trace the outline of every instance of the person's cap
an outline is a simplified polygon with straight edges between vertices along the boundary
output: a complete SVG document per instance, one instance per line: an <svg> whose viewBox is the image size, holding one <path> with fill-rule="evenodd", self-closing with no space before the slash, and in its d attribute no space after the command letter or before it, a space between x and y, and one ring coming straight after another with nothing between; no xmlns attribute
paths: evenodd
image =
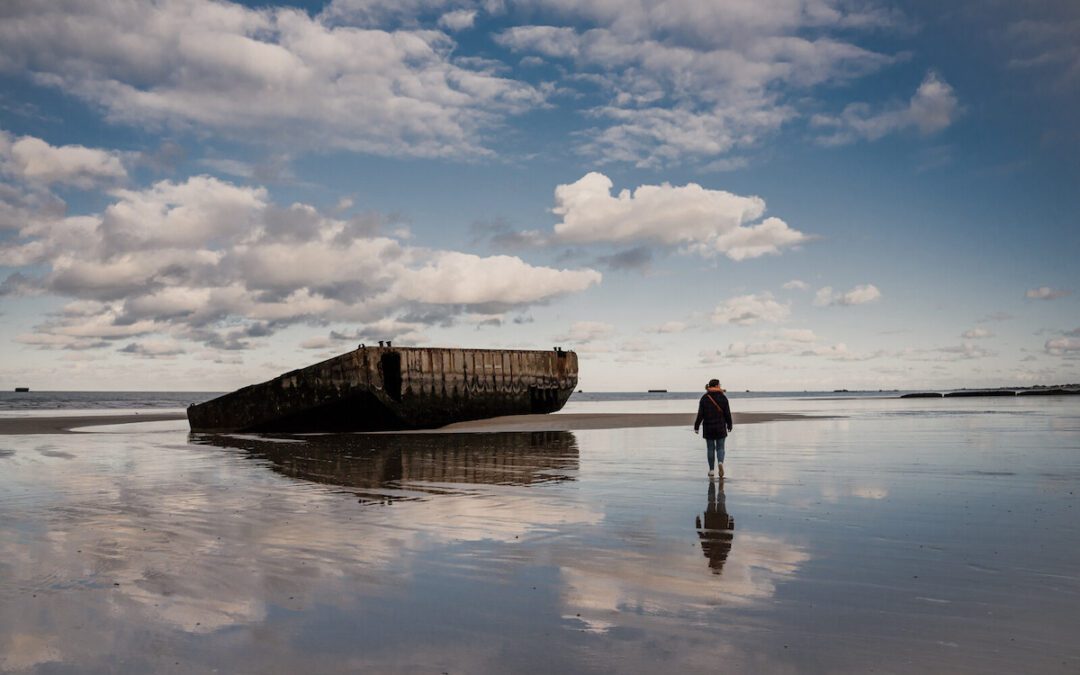
<svg viewBox="0 0 1080 675"><path fill-rule="evenodd" d="M720 384L719 380L714 378L714 379L709 380L708 385L706 386L713 387L718 387Z"/></svg>

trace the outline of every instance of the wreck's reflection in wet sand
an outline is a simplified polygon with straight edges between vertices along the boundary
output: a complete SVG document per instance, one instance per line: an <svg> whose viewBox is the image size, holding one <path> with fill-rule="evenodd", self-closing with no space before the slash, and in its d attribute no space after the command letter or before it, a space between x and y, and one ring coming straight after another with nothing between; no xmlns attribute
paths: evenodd
<svg viewBox="0 0 1080 675"><path fill-rule="evenodd" d="M251 458L269 461L274 470L290 477L344 488L361 498L382 502L400 499L414 492L443 493L427 484L453 484L526 485L571 480L578 467L578 448L574 435L567 431L523 433L422 435L416 434L338 434L316 435L190 435L192 443L244 450Z"/></svg>

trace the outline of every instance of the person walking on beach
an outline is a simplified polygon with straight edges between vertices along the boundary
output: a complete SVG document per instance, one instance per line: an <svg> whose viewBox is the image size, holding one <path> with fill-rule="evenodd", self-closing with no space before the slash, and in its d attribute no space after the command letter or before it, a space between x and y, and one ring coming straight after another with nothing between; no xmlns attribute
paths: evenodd
<svg viewBox="0 0 1080 675"><path fill-rule="evenodd" d="M706 386L706 392L701 398L694 426L694 433L697 434L702 426L707 449L707 455L710 477L716 476L724 477L725 444L727 434L734 428L728 400L717 379L711 379Z"/></svg>

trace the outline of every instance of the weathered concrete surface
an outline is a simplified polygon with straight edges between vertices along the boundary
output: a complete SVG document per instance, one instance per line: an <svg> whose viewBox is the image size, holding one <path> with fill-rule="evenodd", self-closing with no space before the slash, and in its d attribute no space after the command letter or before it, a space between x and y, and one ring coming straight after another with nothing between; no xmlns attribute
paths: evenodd
<svg viewBox="0 0 1080 675"><path fill-rule="evenodd" d="M559 350L541 351L365 347L188 408L188 419L193 432L276 431L300 432L396 430L432 428L456 422L506 415L548 413L561 409L577 384L578 364L576 353Z"/></svg>

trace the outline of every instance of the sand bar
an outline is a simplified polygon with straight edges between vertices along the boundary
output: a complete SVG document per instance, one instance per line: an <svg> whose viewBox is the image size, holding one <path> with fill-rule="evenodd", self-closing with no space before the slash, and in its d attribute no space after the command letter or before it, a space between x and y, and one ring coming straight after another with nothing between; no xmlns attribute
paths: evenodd
<svg viewBox="0 0 1080 675"><path fill-rule="evenodd" d="M184 412L164 412L158 413L82 415L74 416L35 416L4 418L0 420L0 435L66 434L73 433L79 427L179 420L187 419Z"/></svg>
<svg viewBox="0 0 1080 675"><path fill-rule="evenodd" d="M418 431L412 433L441 433L529 431L572 431L579 430L653 427L693 426L694 413L594 413L590 414L568 413L549 415L515 415L457 423L438 429ZM75 433L82 427L150 422L184 420L185 413L180 412L80 416L43 416L0 419L0 435L64 434ZM814 419L818 416L778 413L733 413L735 425L787 420Z"/></svg>
<svg viewBox="0 0 1080 675"><path fill-rule="evenodd" d="M652 427L693 427L695 413L567 413L550 415L515 415L451 424L439 429L414 432L415 433L478 432L535 431L566 431ZM736 425L786 420L811 419L813 416L779 413L733 413L733 420Z"/></svg>

